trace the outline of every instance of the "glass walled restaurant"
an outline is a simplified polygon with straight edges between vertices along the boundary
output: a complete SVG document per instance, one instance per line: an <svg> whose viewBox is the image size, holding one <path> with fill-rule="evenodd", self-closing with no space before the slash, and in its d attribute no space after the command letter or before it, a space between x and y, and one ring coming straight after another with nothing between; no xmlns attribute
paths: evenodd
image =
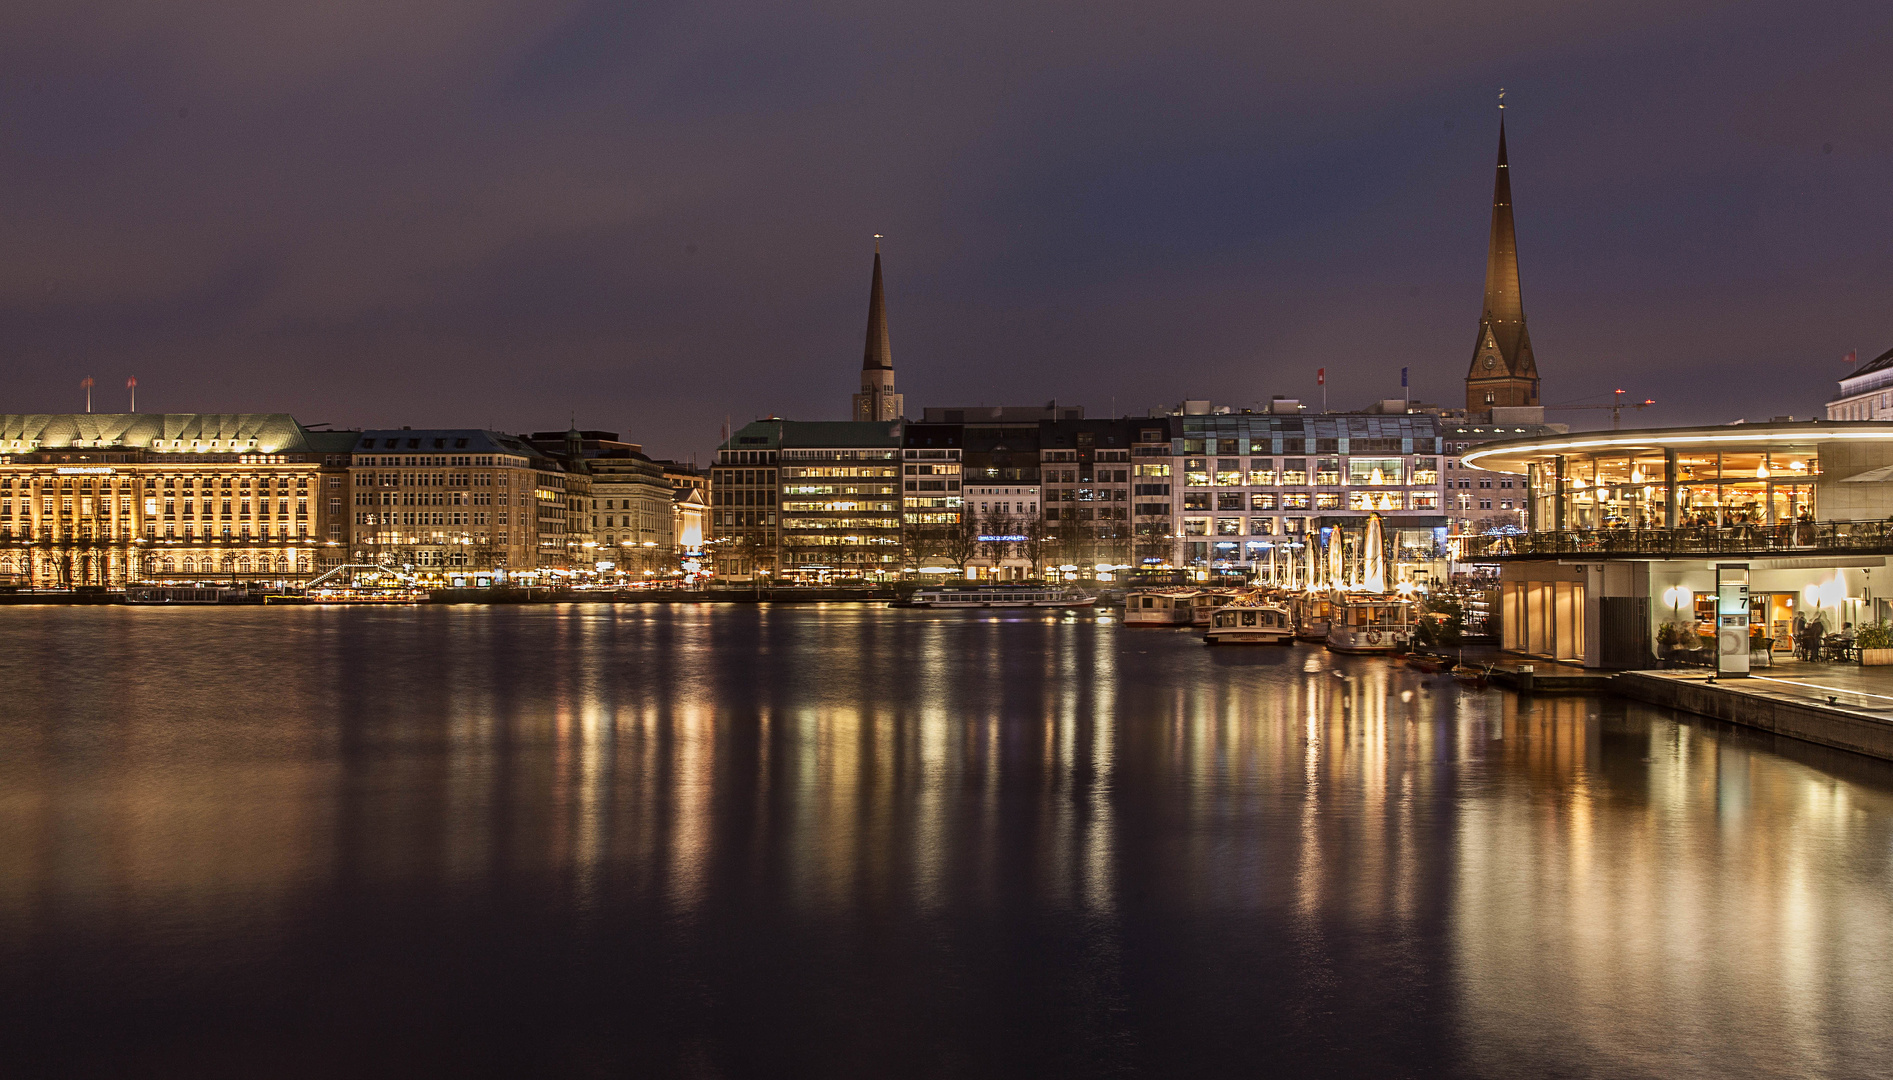
<svg viewBox="0 0 1893 1080"><path fill-rule="evenodd" d="M1611 528L1656 528L1769 524L1801 520L1814 514L1815 479L1819 476L1819 453L1813 444L1756 450L1686 449L1647 447L1625 452L1606 451L1553 455L1550 460L1526 463L1533 528L1542 524L1556 530Z"/></svg>
<svg viewBox="0 0 1893 1080"><path fill-rule="evenodd" d="M1506 649L1596 667L1648 666L1665 623L1710 635L1716 566L1739 565L1751 570L1751 649L1764 654L1761 664L1792 651L1794 619L1819 619L1832 631L1893 616L1893 573L1885 568L1893 547L1893 423L1816 421L1637 431L1588 432L1488 444L1464 455L1465 465L1528 478L1528 525L1525 535L1468 538L1461 560L1502 565L1499 611Z"/></svg>

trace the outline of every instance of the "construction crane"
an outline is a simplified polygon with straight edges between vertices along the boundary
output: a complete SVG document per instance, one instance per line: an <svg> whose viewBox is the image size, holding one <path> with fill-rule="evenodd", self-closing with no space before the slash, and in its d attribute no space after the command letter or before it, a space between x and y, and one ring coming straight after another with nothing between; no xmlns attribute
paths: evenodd
<svg viewBox="0 0 1893 1080"><path fill-rule="evenodd" d="M1570 404L1544 407L1548 410L1607 410L1611 412L1613 430L1619 430L1621 413L1624 409L1640 410L1656 404L1655 399L1645 399L1639 402L1627 401L1624 396L1627 391L1616 388L1612 402L1597 404Z"/></svg>

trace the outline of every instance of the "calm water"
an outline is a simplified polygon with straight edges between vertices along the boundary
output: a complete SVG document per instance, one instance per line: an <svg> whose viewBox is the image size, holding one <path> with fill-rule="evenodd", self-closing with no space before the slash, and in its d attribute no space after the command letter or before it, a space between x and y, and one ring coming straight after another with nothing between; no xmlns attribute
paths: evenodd
<svg viewBox="0 0 1893 1080"><path fill-rule="evenodd" d="M1471 693L1376 659L1337 659L1317 649L1207 650L1191 635L1074 617L822 607L629 607L384 610L0 609L0 1073L126 1075L1082 1076L1086 1075L1851 1076L1893 1075L1893 768L1610 700Z"/></svg>

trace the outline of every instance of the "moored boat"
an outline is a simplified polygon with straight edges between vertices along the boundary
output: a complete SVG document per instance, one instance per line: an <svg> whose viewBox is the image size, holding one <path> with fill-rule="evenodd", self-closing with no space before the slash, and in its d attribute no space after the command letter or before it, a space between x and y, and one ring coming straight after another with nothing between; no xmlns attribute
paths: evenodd
<svg viewBox="0 0 1893 1080"><path fill-rule="evenodd" d="M1413 604L1405 598L1375 593L1336 593L1333 598L1332 618L1326 644L1330 651L1349 653L1391 653L1405 650L1411 637Z"/></svg>
<svg viewBox="0 0 1893 1080"><path fill-rule="evenodd" d="M1205 644L1210 645L1271 644L1276 645L1292 645L1295 638L1292 617L1287 608L1279 604L1262 601L1238 601L1215 610L1205 634Z"/></svg>
<svg viewBox="0 0 1893 1080"><path fill-rule="evenodd" d="M168 585L149 584L126 586L125 603L136 605L205 605L261 603L265 597L261 591L254 591L246 585Z"/></svg>
<svg viewBox="0 0 1893 1080"><path fill-rule="evenodd" d="M1125 626L1192 626L1195 601L1200 591L1193 588L1174 588L1165 588L1133 590L1127 597L1124 620Z"/></svg>
<svg viewBox="0 0 1893 1080"><path fill-rule="evenodd" d="M926 608L1043 608L1047 609L1086 608L1096 605L1096 597L1077 589L1053 587L1026 587L1010 588L998 586L985 588L945 589L924 589L917 591L907 600L894 602L892 606Z"/></svg>
<svg viewBox="0 0 1893 1080"><path fill-rule="evenodd" d="M1471 688L1482 689L1487 686L1492 666L1489 664L1482 668L1476 666L1462 665L1456 666L1452 671L1452 676L1456 682Z"/></svg>
<svg viewBox="0 0 1893 1080"><path fill-rule="evenodd" d="M1241 590L1229 588L1205 588L1198 591L1196 596L1191 600L1191 626L1206 627L1210 625L1215 611L1231 602L1242 594Z"/></svg>

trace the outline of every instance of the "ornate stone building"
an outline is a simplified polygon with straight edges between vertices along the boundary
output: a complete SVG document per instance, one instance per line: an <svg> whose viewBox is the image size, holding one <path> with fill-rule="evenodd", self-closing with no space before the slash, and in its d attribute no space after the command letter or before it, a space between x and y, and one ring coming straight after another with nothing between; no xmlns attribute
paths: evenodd
<svg viewBox="0 0 1893 1080"><path fill-rule="evenodd" d="M0 414L0 582L43 587L121 586L133 580L220 580L293 581L340 562L346 550L347 465L357 432L311 431L286 414L104 414Z"/></svg>
<svg viewBox="0 0 1893 1080"><path fill-rule="evenodd" d="M357 562L384 562L439 572L497 570L521 571L568 566L568 475L559 464L517 437L480 429L408 429L348 432L355 445L349 469L352 559Z"/></svg>

